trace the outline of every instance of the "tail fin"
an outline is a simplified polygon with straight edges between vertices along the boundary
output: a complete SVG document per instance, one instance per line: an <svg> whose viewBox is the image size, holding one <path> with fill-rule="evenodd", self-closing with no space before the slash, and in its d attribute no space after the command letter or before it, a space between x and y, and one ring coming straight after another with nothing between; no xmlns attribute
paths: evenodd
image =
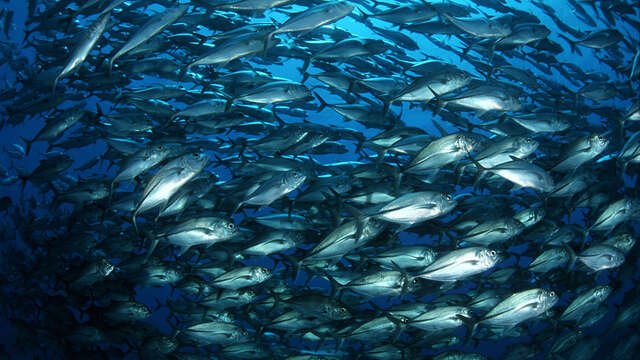
<svg viewBox="0 0 640 360"><path fill-rule="evenodd" d="M292 279L293 283L295 283L299 275L300 271L300 263L293 257L283 253L280 253L280 256L284 257L286 260L290 262L293 269L293 274Z"/></svg>
<svg viewBox="0 0 640 360"><path fill-rule="evenodd" d="M476 167L478 170L478 174L473 186L475 189L476 187L479 182L483 177L486 171L490 170L489 169L483 166L468 153L468 157Z"/></svg>
<svg viewBox="0 0 640 360"><path fill-rule="evenodd" d="M193 65L194 64L189 64L181 70L179 74L178 79L183 80L185 79L186 74L190 69Z"/></svg>
<svg viewBox="0 0 640 360"><path fill-rule="evenodd" d="M567 251L570 257L570 258L568 266L568 270L571 271L577 259L577 257L573 249L567 244L563 244L563 248Z"/></svg>
<svg viewBox="0 0 640 360"><path fill-rule="evenodd" d="M335 299L340 300L341 293L344 288L344 286L339 283L330 275L327 272L323 271L323 275L328 279L331 285L331 292L330 297Z"/></svg>
<svg viewBox="0 0 640 360"><path fill-rule="evenodd" d="M143 262L143 264L146 264L150 258L158 244L160 239L158 237L154 236L152 240L151 245L148 250Z"/></svg>
<svg viewBox="0 0 640 360"><path fill-rule="evenodd" d="M113 65L116 59L115 57L111 57L108 64L108 71L110 77L112 74Z"/></svg>
<svg viewBox="0 0 640 360"><path fill-rule="evenodd" d="M576 53L576 51L579 55L583 55L582 54L580 50L577 46L577 42L560 33L558 33L559 36L569 43L571 50L572 53Z"/></svg>
<svg viewBox="0 0 640 360"><path fill-rule="evenodd" d="M28 140L22 137L23 136L18 136L25 144L25 154L28 155L30 151L31 147L32 144L35 139L33 140Z"/></svg>
<svg viewBox="0 0 640 360"><path fill-rule="evenodd" d="M308 77L307 70L310 65L311 61L313 60L313 56L310 56L305 58L303 64L301 68L299 68L299 69L303 76L303 80L300 82L304 82Z"/></svg>
<svg viewBox="0 0 640 360"><path fill-rule="evenodd" d="M389 99L381 99L383 102L383 115L385 115L389 112L391 104L393 103L393 100Z"/></svg>
<svg viewBox="0 0 640 360"><path fill-rule="evenodd" d="M327 107L329 106L323 98L316 92L314 92L315 97L318 99L321 104L320 108L316 111L318 112L320 112L323 110Z"/></svg>
<svg viewBox="0 0 640 360"><path fill-rule="evenodd" d="M266 52L271 47L272 39L273 35L275 35L275 31L271 31L273 32L268 33L266 37L265 36L263 52Z"/></svg>
<svg viewBox="0 0 640 360"><path fill-rule="evenodd" d="M55 94L56 89L57 85L58 82L61 77L62 73L57 76L56 77L53 82L52 89L52 96L56 95Z"/></svg>

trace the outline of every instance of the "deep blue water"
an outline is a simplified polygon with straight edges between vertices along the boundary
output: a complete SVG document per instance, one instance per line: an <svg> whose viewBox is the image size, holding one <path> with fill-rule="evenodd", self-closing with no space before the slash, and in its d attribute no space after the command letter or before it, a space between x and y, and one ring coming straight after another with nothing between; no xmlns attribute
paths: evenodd
<svg viewBox="0 0 640 360"><path fill-rule="evenodd" d="M573 64L586 73L599 73L622 87L628 80L597 59L605 51L582 48L582 55L572 52L567 42L557 35L562 32L541 9L525 1L521 3L508 1L503 4L531 13L552 31L548 38L562 45L564 52L554 55L557 62ZM0 163L15 173L21 168L26 174L37 166L48 146L46 142L35 142L25 158L11 157L8 152L13 144L25 145L18 136L31 139L44 124L44 117L37 115L15 125L8 121L9 114L2 111L4 125L0 130L0 140L4 150L0 155ZM0 187L0 196L9 196L14 205L0 221L5 230L4 245L11 243L19 247L24 246L16 229L19 225L8 215L10 211L25 211L34 205L29 199L35 198L34 218L56 215L45 205L56 196L52 191L41 191L28 181L22 193L20 182ZM606 334L606 329L616 316L619 307L623 302L628 305L629 299L624 297L636 294L639 261L637 255L629 257L624 267L633 267L631 281L627 281L608 298L609 313L587 332L600 340L599 355L607 356L620 340L632 333L633 328L622 334ZM98 138L93 145L66 151L75 161L67 173L80 178L99 177L111 179L117 174L117 166L111 166L107 160L100 160L91 168L81 171L73 170L105 154L108 148L104 140ZM517 343L534 343L543 348L547 345L539 339L542 332L550 332L549 321L531 325L531 336L480 342L477 346L471 342L453 347L467 352L476 352L492 358L500 358L508 347ZM478 78L483 78L481 73L470 63L457 55L435 45L429 37L403 31L419 44L419 51L406 50L406 57L423 60L426 55L454 65ZM21 46L27 16L26 3L12 0L2 6L14 12L14 22L5 46L14 58L23 57L28 64L35 64L35 49ZM400 115L406 126L414 126L436 136L441 136L433 121L440 118L431 111L404 102L391 106L391 111ZM577 30L588 31L610 27L590 6L582 5L597 22L596 26L590 26L581 21L567 1L544 2L554 8L556 15L567 25ZM356 122L347 122L333 110L326 108L320 112L308 111L306 122L347 127L359 131L367 138L377 135L381 130L366 127ZM304 63L300 59L281 58L281 64L254 64L256 68L266 69L275 77L281 77L300 82L304 78L298 70ZM623 112L637 99L638 78L630 84L631 97L619 96L597 103L583 99L583 106L595 108L613 108ZM135 299L154 309L157 299L178 298L169 287L146 288L137 286ZM574 92L580 88L553 69L552 76L544 74L527 62L512 58L511 65L532 71L543 83L548 78ZM334 24L348 30L353 36L382 39L379 35L354 18L345 17ZM15 344L16 337L10 323L5 318L0 328L5 351L16 354L16 359L28 355ZM360 160L360 155L355 152L355 143L347 142L348 154L314 155L312 159L325 164L341 161ZM0 66L1 89L8 89L28 74L18 73L6 63ZM146 320L166 334L171 334L174 330L165 322L170 310L164 307L154 312L152 317ZM638 185L637 165L630 168L619 188L610 191L630 194ZM637 51L640 32L630 24L619 21L616 27ZM603 132L618 130L611 128L616 122L612 113L608 119L591 112L586 119L591 126L601 126ZM529 255L517 256L518 248L510 251L509 257L499 265L498 269L526 265L531 259ZM437 243L433 237L404 232L399 237L404 245ZM129 83L128 88L161 84L176 84L176 82L153 76L144 76ZM93 111L97 104L105 114L116 110L113 103L91 96L86 99L86 109ZM557 221L584 227L593 221L579 210ZM464 44L454 36L435 35L430 37L459 50ZM609 284L618 273L606 271L592 275L596 284ZM268 17L259 19L264 22L271 18L278 23L284 22L289 16L275 9L267 12ZM232 175L224 166L210 167L206 170L216 173L222 181L230 180ZM555 309L557 317L573 298L569 293L561 294ZM244 261L246 265L254 264L273 268L276 263L273 259L258 258ZM317 92L329 103L341 103L339 97L321 89ZM478 9L489 16L498 14L494 10L469 2L457 1ZM622 63L631 64L634 54L619 44L623 57ZM325 280L316 278L309 285L329 290L331 285ZM64 133L62 139L79 132L87 124L79 123ZM399 299L375 298L374 302L380 306L399 303ZM269 208L248 210L249 217L271 213ZM470 187L457 186L454 195L464 194L474 190ZM107 43L99 51L106 57L115 50ZM457 130L452 124L440 121L443 128L450 133ZM288 281L291 286L301 286L306 278L304 272L296 282ZM608 148L602 155L615 155L621 146ZM388 23L372 19L376 26L397 29ZM245 219L243 212L232 215L237 225ZM630 221L636 239L640 229L637 221ZM232 133L217 135L225 139L236 139L240 134ZM299 118L283 115L283 119L288 123L300 122ZM311 78L304 83L309 87L320 85L319 81ZM467 284L453 292L466 293L473 284ZM134 186L121 184L118 191L132 191ZM69 213L73 207L65 203L58 211ZM599 178L613 177L619 174L596 173ZM300 11L305 7L293 5L290 12ZM59 108L71 107L74 102L66 101ZM149 6L150 13L163 8L158 6ZM433 354L433 350L425 348L422 355ZM638 8L636 4L634 19L638 22ZM214 151L206 151L210 158L214 159ZM284 271L284 266L280 265L274 272ZM183 83L188 88L197 87L190 83ZM66 85L70 79L62 79L61 84ZM310 72L319 72L312 64ZM553 135L543 141L555 141ZM183 107L184 103L174 102L176 106ZM413 299L413 295L405 295L405 299ZM466 117L473 118L473 113L466 113ZM463 328L456 333L463 337ZM375 153L364 149L370 156ZM545 288L550 282L543 281ZM10 99L3 102L5 107ZM596 6L606 6L599 2Z"/></svg>

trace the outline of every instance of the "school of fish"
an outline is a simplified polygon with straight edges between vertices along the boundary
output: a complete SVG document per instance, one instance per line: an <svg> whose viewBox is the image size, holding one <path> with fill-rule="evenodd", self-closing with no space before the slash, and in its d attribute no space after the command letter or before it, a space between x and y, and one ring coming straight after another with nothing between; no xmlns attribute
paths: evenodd
<svg viewBox="0 0 640 360"><path fill-rule="evenodd" d="M0 159L0 222L3 227L0 270L0 317L9 335L0 354L1 359L458 359L633 359L640 348L639 246L634 246L640 231L640 3L633 0L508 1L504 0L438 1L342 0L5 0L6 4L24 7L25 19L13 7L0 10L0 54L5 71L0 89L0 133L5 151Z"/></svg>

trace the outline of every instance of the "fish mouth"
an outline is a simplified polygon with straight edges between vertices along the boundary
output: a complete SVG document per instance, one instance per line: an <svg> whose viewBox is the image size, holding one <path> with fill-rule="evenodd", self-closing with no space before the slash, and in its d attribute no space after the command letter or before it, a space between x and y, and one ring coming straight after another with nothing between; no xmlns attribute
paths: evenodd
<svg viewBox="0 0 640 360"><path fill-rule="evenodd" d="M475 319L472 316L463 314L456 314L456 318L465 324L469 324L470 325L474 323L475 323Z"/></svg>

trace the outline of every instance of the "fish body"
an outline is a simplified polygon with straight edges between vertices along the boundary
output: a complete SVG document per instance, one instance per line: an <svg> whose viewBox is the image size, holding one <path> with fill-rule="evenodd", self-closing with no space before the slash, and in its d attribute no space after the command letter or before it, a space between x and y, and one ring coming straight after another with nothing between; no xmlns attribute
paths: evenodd
<svg viewBox="0 0 640 360"><path fill-rule="evenodd" d="M495 266L499 260L499 255L496 251L481 247L470 247L452 251L438 258L431 264L422 270L418 276L419 277L430 280L450 282L464 279L485 271Z"/></svg>
<svg viewBox="0 0 640 360"><path fill-rule="evenodd" d="M132 35L129 39L109 60L109 69L111 70L115 61L122 56L150 39L161 32L187 12L188 6L183 5L172 8L168 8L164 12L154 15Z"/></svg>

